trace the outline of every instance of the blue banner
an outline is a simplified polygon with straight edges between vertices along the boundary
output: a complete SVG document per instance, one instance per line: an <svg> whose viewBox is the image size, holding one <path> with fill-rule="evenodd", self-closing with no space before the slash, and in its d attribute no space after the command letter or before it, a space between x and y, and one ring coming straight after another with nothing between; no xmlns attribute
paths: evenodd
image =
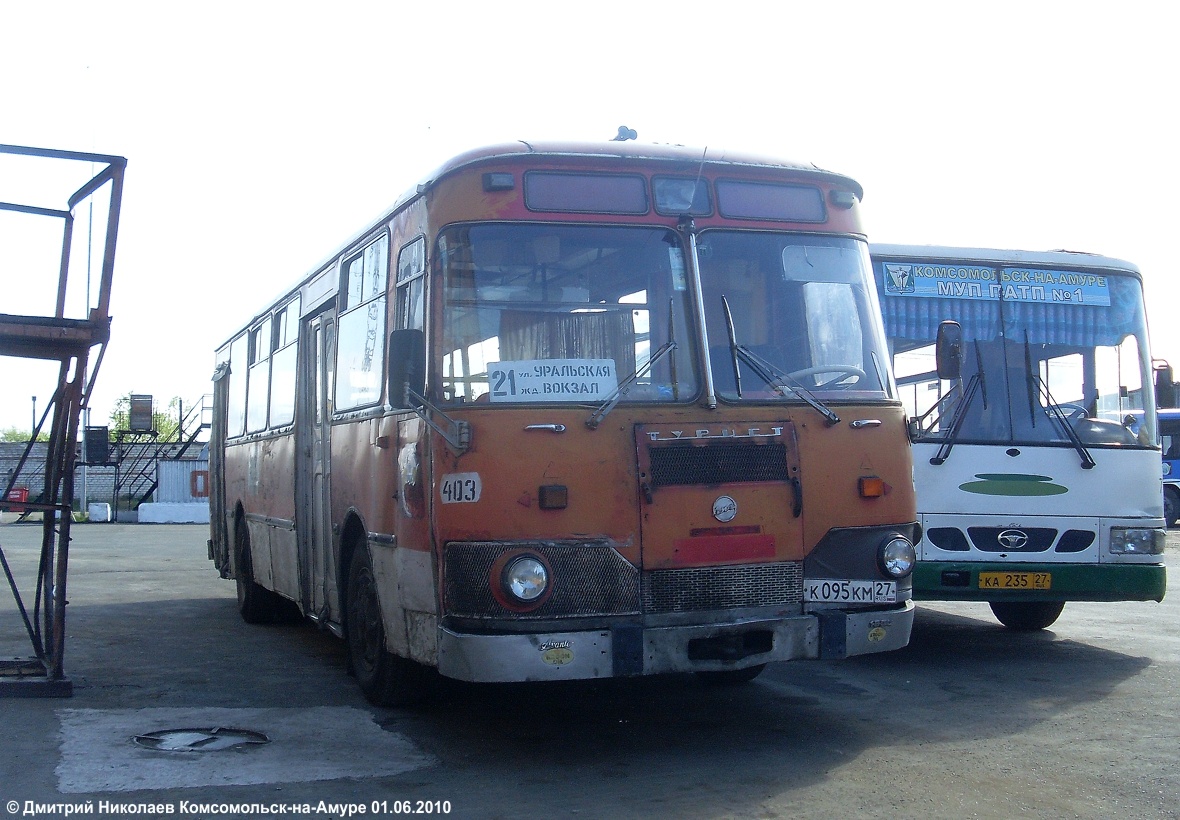
<svg viewBox="0 0 1180 820"><path fill-rule="evenodd" d="M1038 303L1058 305L1110 306L1111 302L1108 277L1088 272L1011 267L996 268L969 264L883 262L881 266L883 295L893 297L917 297Z"/></svg>

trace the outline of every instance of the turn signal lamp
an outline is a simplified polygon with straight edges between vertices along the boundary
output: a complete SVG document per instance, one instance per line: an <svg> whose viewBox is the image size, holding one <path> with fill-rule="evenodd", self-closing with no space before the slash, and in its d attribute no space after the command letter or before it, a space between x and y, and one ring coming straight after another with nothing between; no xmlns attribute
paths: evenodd
<svg viewBox="0 0 1180 820"><path fill-rule="evenodd" d="M859 495L863 498L876 498L881 497L887 494L889 487L881 478L874 476L863 476L858 479L858 489Z"/></svg>
<svg viewBox="0 0 1180 820"><path fill-rule="evenodd" d="M541 509L565 509L568 505L568 488L564 485L544 485L539 487L538 494L538 504Z"/></svg>

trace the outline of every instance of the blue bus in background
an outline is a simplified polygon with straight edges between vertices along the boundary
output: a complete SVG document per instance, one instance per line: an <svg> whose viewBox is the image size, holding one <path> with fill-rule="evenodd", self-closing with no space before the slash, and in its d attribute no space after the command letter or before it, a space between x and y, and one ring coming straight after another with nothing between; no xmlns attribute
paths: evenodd
<svg viewBox="0 0 1180 820"><path fill-rule="evenodd" d="M1164 503L1164 516L1168 527L1174 527L1180 517L1180 408L1161 408L1156 411L1161 436Z"/></svg>

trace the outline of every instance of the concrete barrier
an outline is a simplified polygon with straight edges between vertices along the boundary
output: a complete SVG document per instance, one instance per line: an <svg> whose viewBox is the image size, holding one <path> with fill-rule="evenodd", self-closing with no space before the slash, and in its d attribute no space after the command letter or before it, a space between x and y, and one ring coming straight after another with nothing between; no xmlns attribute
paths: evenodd
<svg viewBox="0 0 1180 820"><path fill-rule="evenodd" d="M110 522L112 519L112 514L111 505L107 503L90 503L88 506L88 520L91 522Z"/></svg>
<svg viewBox="0 0 1180 820"><path fill-rule="evenodd" d="M208 523L210 519L209 507L208 503L143 503L138 506L138 523Z"/></svg>

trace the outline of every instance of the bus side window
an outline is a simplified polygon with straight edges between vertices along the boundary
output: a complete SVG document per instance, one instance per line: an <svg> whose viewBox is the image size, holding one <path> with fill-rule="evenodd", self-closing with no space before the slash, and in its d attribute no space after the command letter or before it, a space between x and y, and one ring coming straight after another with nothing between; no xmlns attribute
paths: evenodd
<svg viewBox="0 0 1180 820"><path fill-rule="evenodd" d="M271 318L267 317L260 325L249 332L249 368L246 410L246 432L258 432L266 429L269 397L270 358L273 344Z"/></svg>
<svg viewBox="0 0 1180 820"><path fill-rule="evenodd" d="M397 303L396 328L424 330L424 300L425 242L423 237L419 237L402 248L398 255L396 294Z"/></svg>
<svg viewBox="0 0 1180 820"><path fill-rule="evenodd" d="M1174 411L1160 410L1159 427L1161 447L1164 460L1168 461L1180 459L1180 426L1175 418L1170 415Z"/></svg>
<svg viewBox="0 0 1180 820"><path fill-rule="evenodd" d="M380 400L382 392L386 309L386 280L388 257L388 237L382 235L343 265L347 303L337 322L335 385L334 406L337 412L374 404Z"/></svg>
<svg viewBox="0 0 1180 820"><path fill-rule="evenodd" d="M230 349L230 379L228 391L228 413L226 433L227 437L241 436L245 431L248 360L247 352L248 346L248 334L243 334L232 341Z"/></svg>
<svg viewBox="0 0 1180 820"><path fill-rule="evenodd" d="M275 351L272 356L270 408L269 426L274 427L292 423L294 418L296 387L297 345L299 318L299 299L297 298L275 313Z"/></svg>
<svg viewBox="0 0 1180 820"><path fill-rule="evenodd" d="M1162 437L1162 442L1164 450L1164 460L1172 461L1180 458L1180 437L1175 437L1166 435Z"/></svg>

